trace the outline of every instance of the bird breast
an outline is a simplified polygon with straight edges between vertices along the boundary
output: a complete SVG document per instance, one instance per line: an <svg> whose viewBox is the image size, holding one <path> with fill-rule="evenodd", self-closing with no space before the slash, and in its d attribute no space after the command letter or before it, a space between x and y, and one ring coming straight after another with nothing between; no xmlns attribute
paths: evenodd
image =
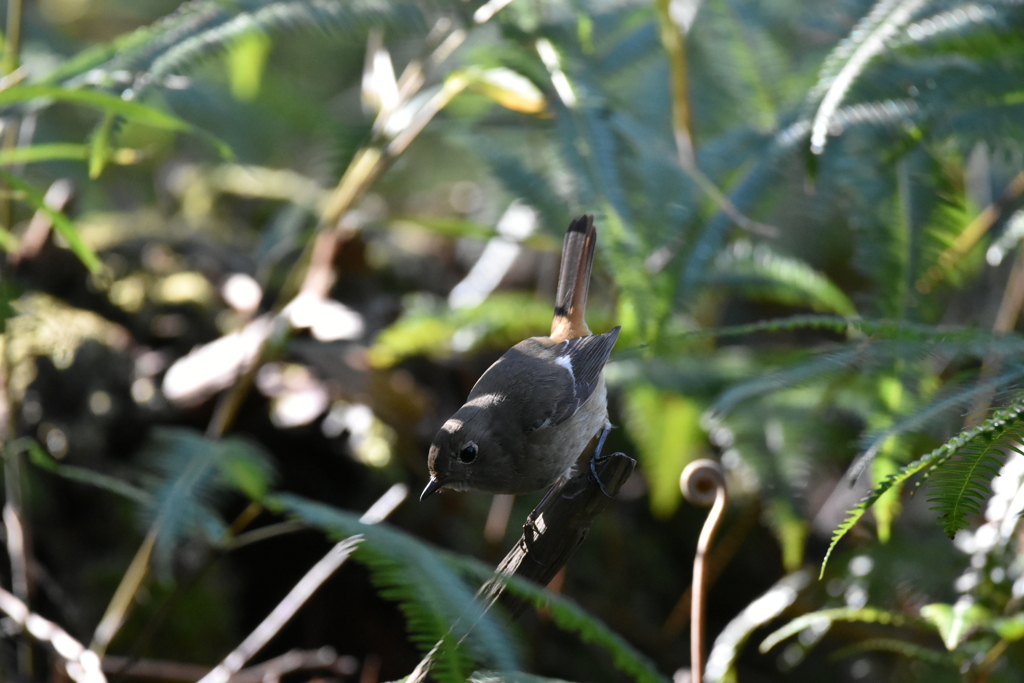
<svg viewBox="0 0 1024 683"><path fill-rule="evenodd" d="M527 458L530 464L531 485L527 490L535 490L552 486L559 478L571 476L576 461L592 439L608 425L606 389L602 373L598 385L590 397L573 416L556 426L543 428L527 435Z"/></svg>

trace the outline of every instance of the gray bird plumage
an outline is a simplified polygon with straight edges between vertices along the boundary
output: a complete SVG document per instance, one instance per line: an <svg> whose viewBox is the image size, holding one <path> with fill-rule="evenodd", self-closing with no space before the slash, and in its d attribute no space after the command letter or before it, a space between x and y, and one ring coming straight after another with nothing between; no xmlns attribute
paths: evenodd
<svg viewBox="0 0 1024 683"><path fill-rule="evenodd" d="M464 404L439 430L429 450L428 463L431 479L420 499L441 488L511 494L521 494L548 487L568 477L578 457L596 435L609 427L603 371L620 330L619 326L599 335L591 335L583 316L597 236L591 215L574 219L566 235L551 337L528 338L512 347L481 376Z"/></svg>

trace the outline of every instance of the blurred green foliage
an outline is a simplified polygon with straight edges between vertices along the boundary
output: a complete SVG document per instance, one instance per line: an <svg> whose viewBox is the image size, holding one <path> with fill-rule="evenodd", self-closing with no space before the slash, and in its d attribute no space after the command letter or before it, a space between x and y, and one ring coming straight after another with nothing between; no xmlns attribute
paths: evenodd
<svg viewBox="0 0 1024 683"><path fill-rule="evenodd" d="M356 658L363 680L402 678L436 642L439 680L528 680L516 667L570 680L658 679L688 664L685 629L691 553L702 514L681 502L677 478L687 462L714 452L728 469L732 501L710 601L711 680L1021 680L1024 570L1018 538L1024 486L1020 409L1024 204L1024 7L939 0L655 1L252 0L139 3L122 0L8 0L0 90L0 222L5 504L29 531L24 548L8 528L3 587L99 653L215 665L329 547L323 534L350 540L366 570L344 568L263 654L329 645ZM512 587L543 608L514 633L500 615L473 615L472 590L496 559L519 530L471 493L398 506L392 523L366 524L357 516L394 483L422 487L427 444L482 371L512 343L548 330L561 234L573 215L595 213L600 239L587 319L593 329L624 328L608 370L615 448L637 455L641 466L569 567L561 589L583 606L527 586ZM45 680L49 650L7 631L0 639L0 674L12 680ZM516 501L511 520L522 519L531 502ZM744 644L774 628L761 650Z"/></svg>

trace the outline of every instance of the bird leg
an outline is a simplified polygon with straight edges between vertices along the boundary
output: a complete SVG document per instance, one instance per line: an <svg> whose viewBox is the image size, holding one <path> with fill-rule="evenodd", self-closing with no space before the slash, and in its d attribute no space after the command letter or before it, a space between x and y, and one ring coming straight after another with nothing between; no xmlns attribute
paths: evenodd
<svg viewBox="0 0 1024 683"><path fill-rule="evenodd" d="M604 457L601 452L607 437L611 430L611 425L606 425L601 433L593 456L590 461L590 479L595 482L606 497L613 497L607 491L596 470L596 464L600 462Z"/></svg>

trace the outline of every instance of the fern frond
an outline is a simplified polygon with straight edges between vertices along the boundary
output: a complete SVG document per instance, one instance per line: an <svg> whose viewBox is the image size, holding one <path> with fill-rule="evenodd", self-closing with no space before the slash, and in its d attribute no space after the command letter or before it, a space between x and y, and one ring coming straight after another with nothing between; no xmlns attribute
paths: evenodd
<svg viewBox="0 0 1024 683"><path fill-rule="evenodd" d="M68 480L86 484L118 495L148 508L154 504L153 498L150 494L120 478L86 468L59 463L33 439L25 444L31 462L42 469Z"/></svg>
<svg viewBox="0 0 1024 683"><path fill-rule="evenodd" d="M1020 445L1024 437L1024 421L1015 416L1014 421L976 437L959 449L954 457L950 458L931 476L929 502L936 503L930 509L940 512L940 522L949 537L953 538L957 531L968 526L967 515L979 513L985 498L989 493L988 482L997 475L1002 463L1001 458L1011 452L1024 455L1024 446Z"/></svg>
<svg viewBox="0 0 1024 683"><path fill-rule="evenodd" d="M219 494L230 488L258 497L269 487L272 471L269 456L256 445L239 439L209 440L193 430L181 428L158 428L153 430L143 456L159 473L155 480L152 495L155 505L141 509L146 526L156 525L159 533L154 551L155 564L165 573L169 572L173 552L182 539L200 537L212 544L220 542L227 527L214 506Z"/></svg>
<svg viewBox="0 0 1024 683"><path fill-rule="evenodd" d="M982 26L988 26L1000 19L1001 13L991 5L981 5L974 3L965 3L958 7L922 17L906 26L899 36L890 41L888 47L894 51L907 46L918 46L925 43L932 43L953 38L962 40L964 35Z"/></svg>
<svg viewBox="0 0 1024 683"><path fill-rule="evenodd" d="M911 234L911 261L908 275L913 281L908 283L912 291L925 295L935 281L942 278L955 283L958 263L946 263L944 257L971 219L967 211L960 164L956 161L939 159L928 147L920 146L900 161L899 194L904 205ZM936 270L942 275L936 276Z"/></svg>
<svg viewBox="0 0 1024 683"><path fill-rule="evenodd" d="M115 40L109 45L90 49L69 61L44 80L49 83L65 82L87 74L90 80L112 87L118 84L113 74L126 71L135 76L131 88L133 97L140 99L149 88L162 84L164 77L190 69L207 57L225 50L240 39L259 33L270 34L284 30L302 28L322 33L338 32L375 26L387 26L391 30L423 26L422 12L412 3L394 3L377 0L358 0L351 2L336 0L243 0L229 5L217 0L202 0L183 5L178 11L149 26Z"/></svg>
<svg viewBox="0 0 1024 683"><path fill-rule="evenodd" d="M801 314L792 316L736 325L687 331L676 335L671 339L701 339L709 337L727 337L742 336L762 332L788 332L804 329L816 329L829 331L844 335L857 332L867 335L877 334L883 337L890 338L897 334L901 338L932 338L945 332L940 328L931 326L917 325L900 321L890 321L860 318L850 318L832 315L810 314Z"/></svg>
<svg viewBox="0 0 1024 683"><path fill-rule="evenodd" d="M765 374L737 385L722 393L706 411L707 419L720 420L742 402L754 397L826 378L851 370L862 357L861 349L844 349L842 350L819 355L808 361Z"/></svg>
<svg viewBox="0 0 1024 683"><path fill-rule="evenodd" d="M512 672L498 671L476 671L468 679L468 683L571 683L565 680L532 675L517 671Z"/></svg>
<svg viewBox="0 0 1024 683"><path fill-rule="evenodd" d="M701 208L699 188L693 177L682 171L672 138L666 135L666 131L629 111L624 106L612 110L607 117L621 143L620 172L632 210L631 227L638 232L645 258L643 268L649 272L672 271L661 266L649 267L658 260L673 254L685 240L691 224ZM665 255L654 256L659 252L659 244ZM703 177L708 186L713 184L708 178Z"/></svg>
<svg viewBox="0 0 1024 683"><path fill-rule="evenodd" d="M882 101L870 101L842 107L833 114L832 123L836 128L843 130L865 125L891 127L912 122L920 110L919 103L912 99L889 99ZM802 118L781 129L775 136L774 142L780 150L790 149L800 144L810 136L812 125L812 119Z"/></svg>
<svg viewBox="0 0 1024 683"><path fill-rule="evenodd" d="M875 366L890 360L937 354L947 357L984 358L991 354L1006 358L1012 358L1024 353L1024 338L1016 334L996 335L983 329L934 325L904 321L805 314L732 326L691 330L666 335L663 340L667 348L677 348L687 343L715 337L726 338L765 332L790 332L803 329L827 331L859 341L860 348L865 351L865 359L874 359ZM1009 367L1007 374L1014 371Z"/></svg>
<svg viewBox="0 0 1024 683"><path fill-rule="evenodd" d="M1002 346L997 340L990 347L969 334L958 339L940 338L933 334L922 338L904 338L868 340L832 351L815 354L809 360L790 364L778 370L767 372L732 387L718 396L707 412L708 419L716 420L731 412L739 404L752 398L784 389L821 381L855 369L866 373L885 367L892 362L922 359L934 354L942 354L951 357L983 358L990 353L999 353L1010 348L1019 348L1020 340L1009 340L1009 346ZM1021 369L1016 367L1006 371L1003 377L1017 376ZM998 381L1004 386L1013 380Z"/></svg>
<svg viewBox="0 0 1024 683"><path fill-rule="evenodd" d="M861 75L869 62L884 50L887 42L912 20L914 14L931 0L879 0L868 15L861 21L826 61L818 84L810 93L808 100L816 100L820 94L821 99L811 125L810 150L818 155L824 150L833 116L856 79Z"/></svg>
<svg viewBox="0 0 1024 683"><path fill-rule="evenodd" d="M631 211L618 169L619 151L615 132L602 112L594 108L592 102L581 102L576 109L569 109L556 98L551 98L561 152L567 166L572 169L577 179L587 182L579 187L578 201L584 205L599 203L601 199L609 202L620 216L627 219Z"/></svg>
<svg viewBox="0 0 1024 683"><path fill-rule="evenodd" d="M502 578L506 590L512 594L528 601L538 609L549 609L551 617L556 626L566 631L577 633L584 642L597 645L609 652L616 667L637 681L648 683L665 683L666 679L657 669L652 662L594 616L589 614L569 598L552 592L534 583L515 576L508 576ZM449 559L463 572L481 581L493 579L493 569L471 558L450 555Z"/></svg>
<svg viewBox="0 0 1024 683"><path fill-rule="evenodd" d="M750 295L791 305L805 305L822 312L834 312L840 315L851 316L857 314L853 302L834 284L824 275L799 259L778 254L765 244L754 246L749 242L742 240L734 243L730 249L722 252L716 260L715 267L709 277L712 284L727 284L738 286Z"/></svg>
<svg viewBox="0 0 1024 683"><path fill-rule="evenodd" d="M436 666L431 671L450 680L465 680L471 668L460 643L468 647L473 659L506 670L516 670L518 657L511 644L510 636L495 617L482 611L473 594L453 569L453 560L440 551L386 524L365 525L359 521L359 516L291 494L280 494L270 498L267 503L271 508L298 518L339 538L358 533L366 538L353 557L368 567L384 598L397 601L407 621L412 640L426 654L442 639L446 643L434 654Z"/></svg>
<svg viewBox="0 0 1024 683"><path fill-rule="evenodd" d="M1024 377L1024 368L1010 368L996 378L959 389L904 418L882 432L870 436L862 454L850 468L849 479L853 483L871 462L880 449L891 437L919 430L941 418L949 418L954 411L962 413L963 409L973 405L978 397L987 395L1014 384Z"/></svg>
<svg viewBox="0 0 1024 683"><path fill-rule="evenodd" d="M829 657L834 661L844 659L867 652L881 652L890 653L937 666L959 668L963 663L964 657L957 653L943 652L907 641L894 638L867 638L858 642L834 651Z"/></svg>
<svg viewBox="0 0 1024 683"><path fill-rule="evenodd" d="M897 613L870 607L862 608L838 608L822 610L803 615L794 619L765 638L759 646L759 651L764 654L786 639L810 627L820 628L827 627L838 621L881 624L885 625L902 626L915 621Z"/></svg>
<svg viewBox="0 0 1024 683"><path fill-rule="evenodd" d="M641 25L617 42L605 49L598 58L594 67L599 74L611 74L618 73L633 65L663 56L661 43L658 34L658 25L652 21L645 21Z"/></svg>
<svg viewBox="0 0 1024 683"><path fill-rule="evenodd" d="M769 195L772 190L783 182L785 164L791 160L811 133L812 119L802 118L792 121L793 114L786 118L791 122L782 126L767 145L759 145L749 151L750 168L729 192L729 199L739 210L745 212ZM732 219L720 210L691 237L684 264L680 270L678 291L676 297L677 304L691 299L695 291L703 283L708 268L721 249L733 225ZM907 99L888 99L879 101L870 101L842 108L834 113L832 121L834 125L846 128L869 126L890 128L911 122L918 116L919 106L915 101ZM743 163L735 163L731 168L740 167ZM702 167L707 165L702 159Z"/></svg>
<svg viewBox="0 0 1024 683"><path fill-rule="evenodd" d="M692 299L698 287L703 284L709 266L720 251L734 223L724 211L719 210L697 231L689 238L683 264L679 270L679 283L675 298L676 306ZM769 190L782 182L781 168L794 150L773 144L754 156L753 166L739 182L735 184L727 196L739 212L746 212L767 194Z"/></svg>
<svg viewBox="0 0 1024 683"><path fill-rule="evenodd" d="M212 543L223 535L226 526L214 508L215 491L213 477L215 466L212 444L198 433L188 429L160 429L154 431L144 453L144 458L151 461L160 473L153 496L157 503L155 507L145 511L145 526L160 525L153 558L157 567L164 575L169 574L173 551L183 539L199 536Z"/></svg>
<svg viewBox="0 0 1024 683"><path fill-rule="evenodd" d="M980 505L980 500L986 491L984 484L997 472L993 470L994 452L1010 450L1020 452L1016 439L1024 439L1024 421L1020 418L1024 410L1024 398L1019 398L1004 408L994 411L991 417L974 427L962 431L944 444L923 457L907 465L888 477L872 490L850 511L841 525L836 529L822 563L819 577L823 577L829 559L837 544L879 498L893 486L901 484L922 471L937 476L951 459L966 449L964 461L947 478L933 508L939 510L948 534L966 526L966 514Z"/></svg>
<svg viewBox="0 0 1024 683"><path fill-rule="evenodd" d="M664 297L657 296L657 286L661 280L647 273L644 263L646 252L641 238L634 226L622 218L609 203L605 203L601 215L604 245L603 251L614 275L621 294L619 312L622 325L627 334L637 334L643 342L652 342L658 333L662 320L668 312Z"/></svg>
<svg viewBox="0 0 1024 683"><path fill-rule="evenodd" d="M774 127L776 110L781 99L778 89L785 84L786 77L790 72L778 43L770 39L757 20L743 21L741 3L726 1L704 3L687 38L687 50L691 57L694 86L691 91L701 129L723 130L740 122L753 122L758 129L768 130ZM713 117L701 116L702 111L712 109L715 113ZM707 82L715 82L715 88L700 88Z"/></svg>
<svg viewBox="0 0 1024 683"><path fill-rule="evenodd" d="M811 581L811 573L805 570L800 570L782 577L764 593L750 603L736 616L730 621L717 637L708 656L705 677L705 683L724 683L737 680L736 669L736 662L744 645L752 634L779 616L795 602Z"/></svg>
<svg viewBox="0 0 1024 683"><path fill-rule="evenodd" d="M550 234L558 234L572 217L566 206L566 199L558 195L554 189L556 185L552 178L530 168L521 160L496 147L487 140L480 140L478 148L486 155L492 171L510 193L536 209L542 221Z"/></svg>

